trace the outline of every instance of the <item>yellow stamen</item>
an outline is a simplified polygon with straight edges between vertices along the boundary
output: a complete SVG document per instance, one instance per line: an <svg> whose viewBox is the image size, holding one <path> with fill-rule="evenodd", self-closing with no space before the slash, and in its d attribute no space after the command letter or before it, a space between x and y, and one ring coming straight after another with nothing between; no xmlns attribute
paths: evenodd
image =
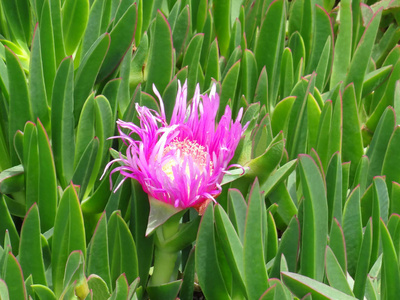
<svg viewBox="0 0 400 300"><path fill-rule="evenodd" d="M164 149L163 156L167 155L170 151L175 150L175 157L171 157L163 166L162 169L167 176L172 180L174 180L174 177L172 169L177 163L182 164L185 156L189 156L190 158L197 166L201 171L204 171L207 163L207 154L205 147L199 144L195 141L192 141L187 139L181 140L175 139ZM187 164L185 171L187 175L191 175L190 174L189 166ZM210 172L212 172L212 163L210 160Z"/></svg>

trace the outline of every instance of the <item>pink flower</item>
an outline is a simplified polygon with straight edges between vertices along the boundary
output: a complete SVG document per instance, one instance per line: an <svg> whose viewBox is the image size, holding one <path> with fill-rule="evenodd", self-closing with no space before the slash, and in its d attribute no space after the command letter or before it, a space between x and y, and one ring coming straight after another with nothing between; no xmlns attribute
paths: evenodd
<svg viewBox="0 0 400 300"><path fill-rule="evenodd" d="M122 155L108 164L106 170L113 162L118 162L122 165L117 167L110 174L119 171L124 177L121 183L128 178L132 178L138 181L146 192L152 197L180 209L191 207L199 208L203 204L215 199L221 192L221 183L224 175L231 166L228 165L242 136L247 125L242 128L240 121L242 114L242 108L233 122L230 107L226 106L225 111L218 124L216 124L216 118L219 106L219 96L216 92L216 85L213 85L209 95L200 95L200 89L198 85L191 104L187 107L187 82L181 87L180 81L175 106L169 124L166 119L163 102L157 89L153 86L154 93L159 97L161 114L146 107L142 107L136 104L136 108L140 122L140 127L132 123L117 120L119 135L112 138L121 138L127 146L126 157Z"/></svg>

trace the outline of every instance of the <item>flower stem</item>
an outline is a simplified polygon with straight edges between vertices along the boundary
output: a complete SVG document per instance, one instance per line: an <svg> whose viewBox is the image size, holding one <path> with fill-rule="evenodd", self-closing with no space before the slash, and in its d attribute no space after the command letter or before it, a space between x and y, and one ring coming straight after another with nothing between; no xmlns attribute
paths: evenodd
<svg viewBox="0 0 400 300"><path fill-rule="evenodd" d="M153 274L150 281L150 286L158 286L170 282L174 269L178 253L174 252L164 251L158 247L156 247L155 252L154 265Z"/></svg>
<svg viewBox="0 0 400 300"><path fill-rule="evenodd" d="M184 211L182 211L172 216L162 225L156 229L155 236L155 242L154 265L153 274L150 281L150 286L158 286L170 282L175 266L179 251L173 250L165 246L167 240L171 238L178 232L179 228L180 220Z"/></svg>

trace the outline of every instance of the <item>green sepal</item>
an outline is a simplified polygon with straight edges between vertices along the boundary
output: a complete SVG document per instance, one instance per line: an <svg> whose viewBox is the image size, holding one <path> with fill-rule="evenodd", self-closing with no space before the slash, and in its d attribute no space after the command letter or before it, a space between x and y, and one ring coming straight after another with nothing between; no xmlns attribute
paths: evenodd
<svg viewBox="0 0 400 300"><path fill-rule="evenodd" d="M177 208L170 204L161 201L156 199L149 195L150 212L149 215L148 223L146 231L146 237L152 234L156 228L165 223L168 219L182 210L182 208Z"/></svg>

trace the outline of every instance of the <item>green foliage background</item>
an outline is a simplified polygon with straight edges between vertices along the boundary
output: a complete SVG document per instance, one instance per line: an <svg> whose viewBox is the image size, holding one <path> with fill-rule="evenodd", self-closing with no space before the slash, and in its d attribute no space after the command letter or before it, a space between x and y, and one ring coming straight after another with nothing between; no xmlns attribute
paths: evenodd
<svg viewBox="0 0 400 300"><path fill-rule="evenodd" d="M176 299L191 299L199 288L207 299L364 299L396 299L400 293L400 133L398 122L400 111L400 1L300 0L145 0L1 0L0 16L0 299ZM147 287L153 259L154 236L145 237L149 207L147 197L137 183L128 181L115 193L111 193L108 179L99 180L106 164L119 152L108 148L123 150L123 145L106 139L114 134L116 119L137 122L135 103L159 110L152 88L154 83L164 99L167 116L171 116L178 85L188 79L188 96L192 98L197 82L203 94L215 81L220 97L220 117L228 104L236 115L242 106L245 111L242 122L250 124L232 162L250 168L246 174L233 182L228 178L215 208L210 205L200 220L192 210L184 216L181 234L198 232L196 241L180 253L174 280L163 286ZM114 188L123 177L113 174Z"/></svg>

